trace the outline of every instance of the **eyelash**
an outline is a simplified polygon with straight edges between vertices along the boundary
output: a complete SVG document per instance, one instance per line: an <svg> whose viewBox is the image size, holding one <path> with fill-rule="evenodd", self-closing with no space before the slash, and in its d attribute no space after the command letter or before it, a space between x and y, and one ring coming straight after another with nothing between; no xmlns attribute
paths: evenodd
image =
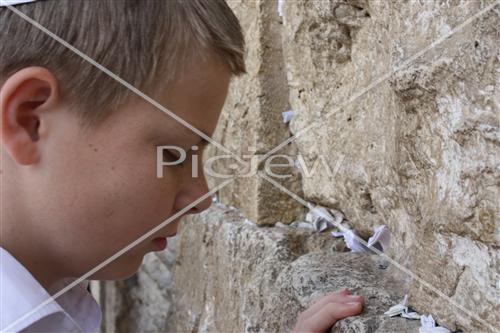
<svg viewBox="0 0 500 333"><path fill-rule="evenodd" d="M176 161L180 158L169 150L165 150L167 149L163 150L163 159L169 161ZM175 166L181 166L185 165L186 162L189 158L190 160L190 152L187 153L186 159L178 164L174 165Z"/></svg>
<svg viewBox="0 0 500 333"><path fill-rule="evenodd" d="M164 160L167 159L167 161L176 161L180 158L168 150L163 150L163 156ZM183 165L184 163L184 161L183 161L180 163L176 165Z"/></svg>

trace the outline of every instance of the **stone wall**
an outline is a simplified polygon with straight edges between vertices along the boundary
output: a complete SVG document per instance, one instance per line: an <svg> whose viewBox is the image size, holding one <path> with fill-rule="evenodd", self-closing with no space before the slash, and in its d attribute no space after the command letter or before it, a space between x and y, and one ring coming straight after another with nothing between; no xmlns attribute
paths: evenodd
<svg viewBox="0 0 500 333"><path fill-rule="evenodd" d="M343 240L333 238L327 233L316 233L287 226L259 227L247 222L236 209L217 204L208 211L182 224L178 263L174 268L173 297L174 307L166 330L170 332L291 332L298 314L306 308L314 298L344 287L366 296L366 306L363 316L350 319L338 324L333 332L355 332L360 333L381 332L417 332L418 322L399 318L389 319L382 313L402 299L407 287L407 279L388 267L380 256L347 252Z"/></svg>
<svg viewBox="0 0 500 333"><path fill-rule="evenodd" d="M305 206L260 177L240 177L217 193L220 202L240 209L241 220L217 206L199 216L186 220L179 239L180 254L173 275L175 294L151 281L151 268L158 265L149 262L133 281L101 288L116 291L110 299L128 298L120 320L146 331L272 331L289 329L297 311L306 306L311 297L346 283L373 296L373 303L358 321L344 321L335 328L347 332L409 332L408 322L387 321L379 315L387 305L408 292L410 305L422 313L431 313L442 325L467 332L486 332L500 325L499 296L500 137L499 102L499 6L493 1L327 1L283 1L278 15L278 2L261 0L229 0L246 33L248 74L234 80L214 139L240 155L261 156L294 134L298 137L274 154L301 155L307 166L319 166L313 174L291 167L280 170L293 176L274 181L309 202L341 210L360 235L367 238L375 225L387 224L394 237L388 255L409 269L415 275L401 274L395 282L372 266L372 256L345 253L336 240L271 225L303 218ZM234 173L234 162L220 159L215 165L221 173ZM289 126L282 122L280 113L290 108L296 113ZM145 323L141 314L164 315L169 311L170 318L161 317L154 323ZM172 269L168 262L156 275L163 279ZM207 157L221 154L212 146ZM245 217L262 228L242 223ZM266 163L263 159L256 167L262 172ZM116 314L110 314L111 322L116 322ZM399 270L391 264L391 274ZM150 302L158 305L151 311ZM211 185L220 181L212 177Z"/></svg>
<svg viewBox="0 0 500 333"><path fill-rule="evenodd" d="M290 89L290 102L297 115L291 123L291 133L297 133L317 118L323 117L319 126L297 139L298 151L313 160L322 155L333 161L344 159L333 179L323 174L303 179L303 190L306 198L342 210L358 230L367 233L373 225L387 224L395 235L391 255L464 308L493 324L500 324L499 309L498 260L500 197L499 64L498 60L499 28L498 6L485 12L458 31L454 29L493 2L482 1L450 2L425 1L421 2L358 1L346 4L341 1L316 1L309 3L290 1L284 7L283 43ZM410 289L410 302L417 310L434 314L447 326L484 331L484 326L474 321L465 313L414 281ZM406 65L405 60L426 49L421 56ZM427 47L441 38L442 42L434 47Z"/></svg>

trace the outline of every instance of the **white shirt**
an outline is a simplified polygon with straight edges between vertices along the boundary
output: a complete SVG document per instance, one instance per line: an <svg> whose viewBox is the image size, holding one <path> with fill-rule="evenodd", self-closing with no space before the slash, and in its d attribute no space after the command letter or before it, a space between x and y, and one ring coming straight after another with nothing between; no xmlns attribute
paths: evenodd
<svg viewBox="0 0 500 333"><path fill-rule="evenodd" d="M101 311L97 303L87 290L87 281L81 283L60 296L20 321L17 321L42 303L51 298L49 292L45 290L23 265L16 260L10 253L0 247L0 332L7 332L83 332L98 332L101 320ZM56 292L75 280L73 279L62 279L49 289ZM10 326L15 322L15 326Z"/></svg>

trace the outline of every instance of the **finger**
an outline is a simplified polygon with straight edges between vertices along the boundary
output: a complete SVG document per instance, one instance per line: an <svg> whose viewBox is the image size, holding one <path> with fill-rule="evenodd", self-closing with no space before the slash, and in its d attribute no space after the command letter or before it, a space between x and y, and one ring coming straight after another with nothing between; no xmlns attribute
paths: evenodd
<svg viewBox="0 0 500 333"><path fill-rule="evenodd" d="M301 317L302 318L306 318L314 314L327 304L330 303L335 302L337 298L344 296L350 295L351 291L346 288L343 288L336 291L330 293L324 296L320 297L313 301L312 305L309 306L306 310L302 312Z"/></svg>
<svg viewBox="0 0 500 333"><path fill-rule="evenodd" d="M344 288L331 293L324 296L315 301L311 306L302 313L302 318L306 318L318 312L324 306L329 303L337 303L360 302L364 302L363 298L362 296L352 295L349 290Z"/></svg>
<svg viewBox="0 0 500 333"><path fill-rule="evenodd" d="M346 317L356 315L361 312L363 307L362 303L358 302L354 302L352 303L330 303L325 305L319 312L312 316L306 319L301 327L305 327L309 330L313 332L323 332L335 324L339 320Z"/></svg>
<svg viewBox="0 0 500 333"><path fill-rule="evenodd" d="M351 291L350 290L346 288L341 288L343 289L340 289L320 297L313 301L312 305L309 306L309 309L316 308L320 308L329 303L334 302L337 298L350 295Z"/></svg>
<svg viewBox="0 0 500 333"><path fill-rule="evenodd" d="M364 304L364 297L361 295L347 295L346 297L340 298L338 302L347 303L358 302Z"/></svg>

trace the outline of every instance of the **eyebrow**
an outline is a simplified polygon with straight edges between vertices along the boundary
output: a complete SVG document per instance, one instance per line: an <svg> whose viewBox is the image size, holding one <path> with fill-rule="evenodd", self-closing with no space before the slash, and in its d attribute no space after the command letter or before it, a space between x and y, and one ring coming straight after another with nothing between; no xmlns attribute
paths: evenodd
<svg viewBox="0 0 500 333"><path fill-rule="evenodd" d="M182 140L191 141L193 137L197 138L199 141L195 143L191 144L191 146L196 145L201 147L199 148L203 148L205 147L210 143L211 137L209 134L204 131L200 130L201 133L205 135L208 139L202 137L196 133L193 133L193 132L189 130L185 131L183 130L182 132L178 134L178 138Z"/></svg>

